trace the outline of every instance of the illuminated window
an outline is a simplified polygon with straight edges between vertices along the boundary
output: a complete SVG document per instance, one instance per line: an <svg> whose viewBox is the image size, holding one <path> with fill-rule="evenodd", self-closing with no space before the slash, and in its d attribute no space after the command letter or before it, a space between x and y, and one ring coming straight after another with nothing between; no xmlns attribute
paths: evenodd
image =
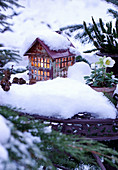
<svg viewBox="0 0 118 170"><path fill-rule="evenodd" d="M47 76L49 77L49 72L47 72Z"/></svg>
<svg viewBox="0 0 118 170"><path fill-rule="evenodd" d="M43 76L43 71L41 71L41 75Z"/></svg>

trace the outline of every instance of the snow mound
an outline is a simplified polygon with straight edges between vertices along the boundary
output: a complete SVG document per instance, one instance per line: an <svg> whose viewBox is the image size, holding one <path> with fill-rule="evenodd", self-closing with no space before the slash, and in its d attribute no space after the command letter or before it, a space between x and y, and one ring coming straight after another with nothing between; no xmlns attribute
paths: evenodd
<svg viewBox="0 0 118 170"><path fill-rule="evenodd" d="M6 123L7 120L1 115L0 116L0 160L4 160L4 161L8 160L8 151L5 149L4 144L6 144L6 143L10 137L11 133L10 129L9 128Z"/></svg>
<svg viewBox="0 0 118 170"><path fill-rule="evenodd" d="M74 64L74 65L69 67L68 70L68 78L74 79L79 81L85 83L84 76L89 76L91 72L91 68L90 67L87 63L83 62L78 62Z"/></svg>
<svg viewBox="0 0 118 170"><path fill-rule="evenodd" d="M57 79L40 82L35 83L37 84L31 85L19 85L13 84L11 87L10 91L6 92L4 92L0 87L0 93L1 97L0 99L0 103L4 105L10 105L13 107L20 108L22 111L27 112L31 114L37 114L45 116L51 116L59 118L70 118L76 114L80 112L90 112L94 116L97 118L116 118L116 109L102 93L99 93L90 88L89 86L76 80L71 79L67 78L55 78Z"/></svg>
<svg viewBox="0 0 118 170"><path fill-rule="evenodd" d="M2 144L7 142L10 136L10 132L11 134L10 130L6 124L6 120L1 114L0 117L0 143Z"/></svg>

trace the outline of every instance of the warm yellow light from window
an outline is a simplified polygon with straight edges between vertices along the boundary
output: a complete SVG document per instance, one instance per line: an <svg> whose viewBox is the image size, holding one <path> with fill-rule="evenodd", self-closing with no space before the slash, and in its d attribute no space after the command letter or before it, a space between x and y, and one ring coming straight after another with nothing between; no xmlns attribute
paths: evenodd
<svg viewBox="0 0 118 170"><path fill-rule="evenodd" d="M41 75L43 75L43 71L41 71Z"/></svg>
<svg viewBox="0 0 118 170"><path fill-rule="evenodd" d="M46 63L44 63L44 68L46 68Z"/></svg>
<svg viewBox="0 0 118 170"><path fill-rule="evenodd" d="M46 76L46 72L44 72L45 77Z"/></svg>
<svg viewBox="0 0 118 170"><path fill-rule="evenodd" d="M47 76L49 76L49 72L47 72Z"/></svg>
<svg viewBox="0 0 118 170"><path fill-rule="evenodd" d="M51 67L49 66L51 65L47 64L47 68Z"/></svg>
<svg viewBox="0 0 118 170"><path fill-rule="evenodd" d="M34 66L33 60L31 63L31 66Z"/></svg>
<svg viewBox="0 0 118 170"><path fill-rule="evenodd" d="M42 66L40 65L42 64L38 63L38 67Z"/></svg>
<svg viewBox="0 0 118 170"><path fill-rule="evenodd" d="M41 61L41 67L43 67L43 63Z"/></svg>

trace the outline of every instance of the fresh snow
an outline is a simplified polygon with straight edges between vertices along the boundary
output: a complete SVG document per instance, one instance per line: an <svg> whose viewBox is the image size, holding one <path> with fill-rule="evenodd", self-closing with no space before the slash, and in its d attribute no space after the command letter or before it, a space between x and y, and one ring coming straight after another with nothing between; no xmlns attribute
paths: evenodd
<svg viewBox="0 0 118 170"><path fill-rule="evenodd" d="M6 144L7 143L9 138L10 138L10 134L11 134L10 130L7 124L7 120L1 115L0 116L0 161L3 160L1 161L6 161L8 158L8 153L4 146L4 144Z"/></svg>
<svg viewBox="0 0 118 170"><path fill-rule="evenodd" d="M6 119L2 116L0 114L0 143L2 144L7 142L10 136L10 131L6 123Z"/></svg>
<svg viewBox="0 0 118 170"><path fill-rule="evenodd" d="M53 31L47 30L45 31L40 32L39 36L38 36L50 49L51 50L57 50L55 51L61 50L65 50L69 48L70 46L70 41L65 37Z"/></svg>
<svg viewBox="0 0 118 170"><path fill-rule="evenodd" d="M8 160L8 153L4 146L0 144L0 161L4 161ZM1 169L1 164L0 167Z"/></svg>
<svg viewBox="0 0 118 170"><path fill-rule="evenodd" d="M9 105L17 108L24 112L32 114L37 114L45 116L49 116L67 119L65 118L70 118L76 114L80 112L90 112L94 116L97 118L115 118L116 116L116 110L115 108L103 94L104 93L99 93L93 90L92 88L85 84L83 77L83 76L91 74L90 73L90 69L89 65L83 62L79 63L77 63L69 68L68 78L61 78L59 77L55 79L46 81L40 81L33 85L26 85L28 84L22 85L12 84L10 91L6 92L1 88L0 89L0 96L1 94L0 103L3 105ZM27 75L23 73L19 73L21 77L26 77ZM19 74L15 75L14 76L15 76L19 75Z"/></svg>
<svg viewBox="0 0 118 170"><path fill-rule="evenodd" d="M22 111L33 113L45 114L49 116L55 116L65 118L71 117L74 114L80 111L92 112L97 117L111 118L115 118L116 114L116 111L114 107L102 93L98 93L93 90L88 86L84 84L83 76L90 73L89 67L84 64L80 64L76 69L77 65L69 68L68 78L58 78L44 82L39 82L34 85L12 85L10 91L5 92L0 88L0 104L4 104L10 105L13 107L21 108ZM65 26L77 24L82 24L84 20L87 22L91 22L91 16L93 16L96 22L99 18L103 18L103 21L109 21L114 19L107 14L107 8L114 8L111 4L107 4L107 3L101 0L78 0L42 0L20 0L21 5L25 5L25 8L16 8L16 11L20 14L12 19L14 20L8 20L13 24L12 28L13 32L8 31L4 33L0 33L0 43L5 45L1 49L16 49L20 50L22 60L19 65L12 63L8 63L5 67L7 68L14 64L14 69L24 69L21 65L26 67L28 63L27 56L23 56L24 52L29 48L32 43L42 31L49 30L57 31L60 28ZM6 150L2 145L9 139L10 131L7 126L5 119L0 115L0 123L1 127L0 136L0 158L5 160L8 158L8 154ZM77 40L70 36L72 42L77 49L77 50L71 48L70 50L80 53L84 57L91 62L96 61L97 56L90 54L88 55L83 53L83 51L93 48L91 44L83 45ZM28 76L26 72L22 74L20 73L14 76L21 77L28 81ZM64 44L64 49L69 45L65 44ZM11 14L11 11L4 11ZM116 91L118 94L118 87ZM13 75L11 80L13 79Z"/></svg>
<svg viewBox="0 0 118 170"><path fill-rule="evenodd" d="M91 68L90 67L87 63L83 62L76 62L74 65L68 68L68 78L74 79L80 81L78 82L82 82L85 83L84 76L90 76L91 72Z"/></svg>
<svg viewBox="0 0 118 170"><path fill-rule="evenodd" d="M24 42L24 46L22 50L23 54L24 53L28 50L35 39L38 38L44 42L44 44L46 44L49 48L51 50L55 51L62 50L66 50L70 48L70 42L68 38L66 37L63 36L65 35L62 35L54 31L50 30L43 30L36 34L36 33L31 35L27 38L26 39Z"/></svg>

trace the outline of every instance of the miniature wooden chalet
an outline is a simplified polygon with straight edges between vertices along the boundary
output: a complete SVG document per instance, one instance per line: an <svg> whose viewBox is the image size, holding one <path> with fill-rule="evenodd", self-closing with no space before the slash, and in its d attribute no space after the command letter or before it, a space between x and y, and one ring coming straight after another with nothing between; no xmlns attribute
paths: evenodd
<svg viewBox="0 0 118 170"><path fill-rule="evenodd" d="M50 50L50 49L40 38L36 38L34 42L32 44L30 48L26 51L24 55L29 57L29 80L37 79L35 80L38 81L47 80L55 78L59 76L60 77L67 77L67 75L68 67L73 65L75 62L75 54L72 54L69 49L69 48L65 50L66 49L59 49L58 51L54 50ZM70 43L70 47L73 47L72 43Z"/></svg>

